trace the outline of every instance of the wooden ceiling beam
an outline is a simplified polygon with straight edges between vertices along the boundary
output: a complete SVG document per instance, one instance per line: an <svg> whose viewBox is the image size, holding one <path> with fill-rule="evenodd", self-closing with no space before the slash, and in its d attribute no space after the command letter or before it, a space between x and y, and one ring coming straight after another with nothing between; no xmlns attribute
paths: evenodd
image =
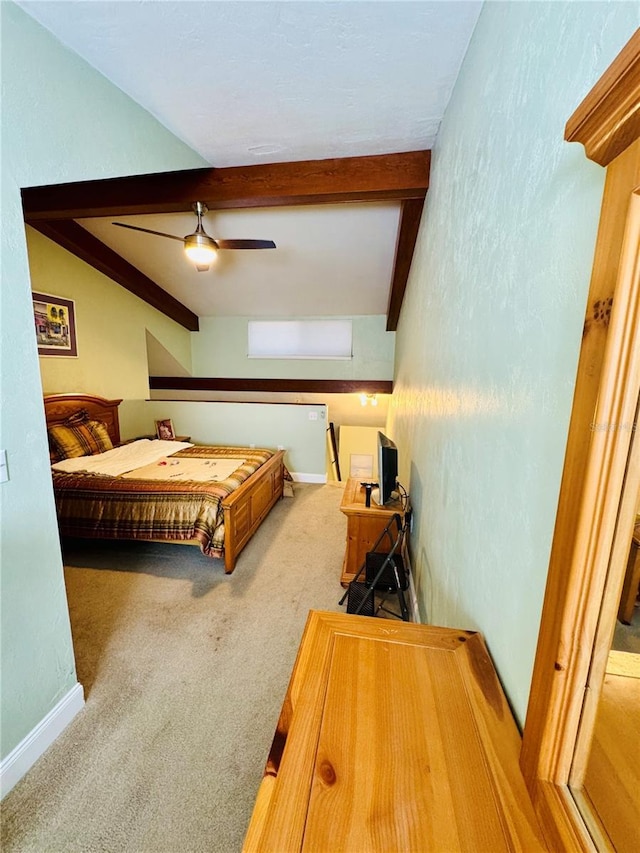
<svg viewBox="0 0 640 853"><path fill-rule="evenodd" d="M26 188L21 191L25 221L30 224L43 220L71 219L173 212L189 210L194 201L203 201L211 209L226 209L387 200L424 199L428 188L430 164L430 150L402 153L221 168L208 168Z"/></svg>
<svg viewBox="0 0 640 853"><path fill-rule="evenodd" d="M232 392L323 393L344 393L391 394L393 390L393 382L389 380L329 380L307 379L266 379L244 378L149 376L149 386L151 390L166 390Z"/></svg>
<svg viewBox="0 0 640 853"><path fill-rule="evenodd" d="M424 204L424 199L411 199L402 202L393 273L387 312L386 331L396 331L412 261Z"/></svg>
<svg viewBox="0 0 640 853"><path fill-rule="evenodd" d="M38 231L90 265L190 331L198 331L199 323L197 315L164 290L139 270L75 222L71 220L46 221L40 220L30 224Z"/></svg>
<svg viewBox="0 0 640 853"><path fill-rule="evenodd" d="M27 223L189 330L198 330L198 317L140 271L76 223L74 219L186 211L195 200L205 202L210 209L231 209L353 202L400 201L402 206L387 316L387 330L395 332L406 286L425 197L429 184L430 150L401 153L222 168L209 168L26 188L22 190L24 217Z"/></svg>

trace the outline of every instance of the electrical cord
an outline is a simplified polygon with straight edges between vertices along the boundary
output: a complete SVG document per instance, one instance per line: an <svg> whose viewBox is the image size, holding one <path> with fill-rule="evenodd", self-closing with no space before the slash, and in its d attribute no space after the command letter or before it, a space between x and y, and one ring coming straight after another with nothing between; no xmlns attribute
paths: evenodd
<svg viewBox="0 0 640 853"><path fill-rule="evenodd" d="M408 529L411 519L411 513L412 513L409 502L409 495L406 489L397 480L396 484L396 488L400 494L400 500L404 517L404 522L403 526L405 530Z"/></svg>

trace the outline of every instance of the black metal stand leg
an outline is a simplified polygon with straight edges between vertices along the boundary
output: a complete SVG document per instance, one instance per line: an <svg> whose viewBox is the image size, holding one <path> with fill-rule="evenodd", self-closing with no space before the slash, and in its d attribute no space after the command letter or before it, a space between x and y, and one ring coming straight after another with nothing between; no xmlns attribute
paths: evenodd
<svg viewBox="0 0 640 853"><path fill-rule="evenodd" d="M409 613L406 602L403 590L399 587L397 591L399 603L403 621L409 621Z"/></svg>

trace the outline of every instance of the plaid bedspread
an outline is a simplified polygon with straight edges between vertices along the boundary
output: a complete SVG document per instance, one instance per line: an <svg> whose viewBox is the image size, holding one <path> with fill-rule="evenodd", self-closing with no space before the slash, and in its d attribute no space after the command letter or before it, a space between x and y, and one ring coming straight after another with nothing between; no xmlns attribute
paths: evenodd
<svg viewBox="0 0 640 853"><path fill-rule="evenodd" d="M224 528L222 500L245 481L274 454L272 450L223 446L195 446L175 453L175 457L197 457L201 458L240 457L246 461L224 481L206 483L190 481L146 480L90 474L52 472L59 527L62 536L92 538L184 540L197 539L204 554L211 557L222 557L224 553Z"/></svg>

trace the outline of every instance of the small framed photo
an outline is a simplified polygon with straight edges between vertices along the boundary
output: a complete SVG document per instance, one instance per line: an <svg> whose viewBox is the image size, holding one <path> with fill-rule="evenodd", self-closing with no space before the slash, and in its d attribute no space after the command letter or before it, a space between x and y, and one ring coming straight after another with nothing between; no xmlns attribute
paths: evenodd
<svg viewBox="0 0 640 853"><path fill-rule="evenodd" d="M74 301L46 294L32 292L34 321L39 355L44 356L56 356L77 357L77 344L75 314L75 305Z"/></svg>
<svg viewBox="0 0 640 853"><path fill-rule="evenodd" d="M172 421L171 419L155 420L156 433L157 439L168 440L175 440L175 433Z"/></svg>

